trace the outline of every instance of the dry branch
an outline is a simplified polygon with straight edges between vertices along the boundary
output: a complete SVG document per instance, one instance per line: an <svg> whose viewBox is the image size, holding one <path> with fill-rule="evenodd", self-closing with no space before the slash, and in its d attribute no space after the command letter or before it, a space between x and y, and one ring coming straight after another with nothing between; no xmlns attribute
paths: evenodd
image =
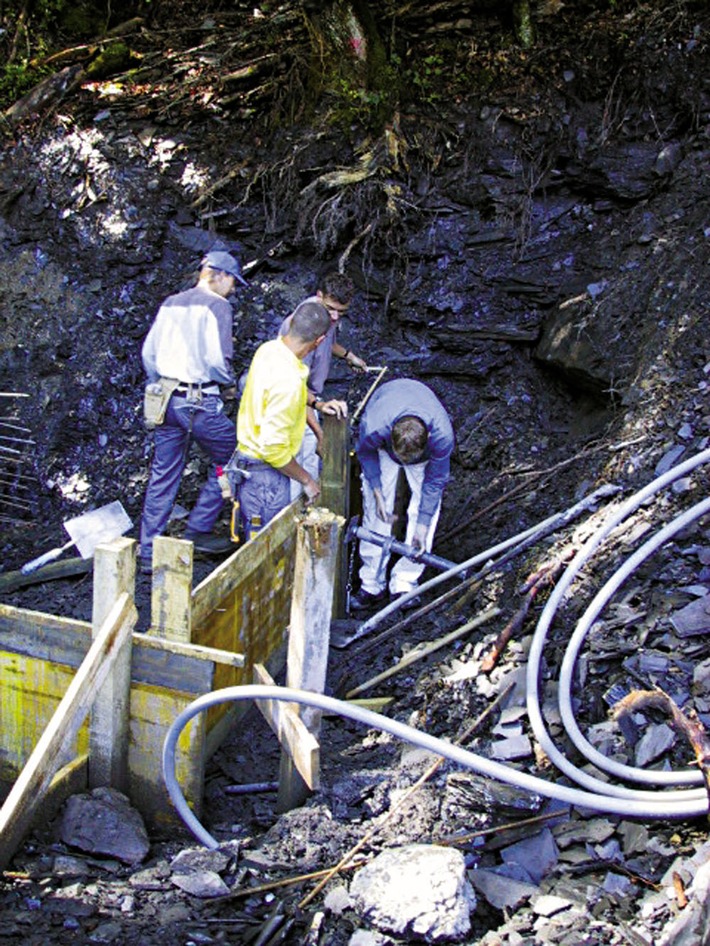
<svg viewBox="0 0 710 946"><path fill-rule="evenodd" d="M530 608L535 598L541 589L551 584L559 573L563 565L562 560L558 559L543 566L527 580L524 588L525 596L524 602L513 617L499 634L487 655L483 658L480 668L482 673L490 673L494 668L504 649L515 633L521 629Z"/></svg>
<svg viewBox="0 0 710 946"><path fill-rule="evenodd" d="M668 716L670 724L677 733L685 738L693 749L696 761L702 773L706 790L710 800L710 739L695 711L691 709L686 716L672 698L661 688L653 690L634 690L613 706L610 712L611 718L617 721L632 713L647 710L657 710Z"/></svg>

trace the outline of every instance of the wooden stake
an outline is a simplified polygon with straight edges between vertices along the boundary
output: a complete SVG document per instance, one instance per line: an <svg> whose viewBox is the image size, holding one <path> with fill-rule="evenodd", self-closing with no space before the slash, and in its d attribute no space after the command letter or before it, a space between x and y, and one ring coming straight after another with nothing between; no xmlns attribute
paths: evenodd
<svg viewBox="0 0 710 946"><path fill-rule="evenodd" d="M319 504L346 521L349 519L350 501L349 491L350 481L350 440L348 424L331 415L323 415L322 422L324 437L321 479L321 494L319 498ZM345 604L347 573L347 551L341 542L338 546L333 596L333 617L337 618L345 616Z"/></svg>
<svg viewBox="0 0 710 946"><path fill-rule="evenodd" d="M159 535L153 542L152 608L150 633L165 639L189 643L192 636L192 592L194 549L192 542Z"/></svg>
<svg viewBox="0 0 710 946"><path fill-rule="evenodd" d="M89 787L109 786L127 794L132 642L130 636L113 663L111 669L92 706L90 725L89 758ZM124 594L134 596L135 590L136 540L121 537L110 543L97 546L94 553L93 609L92 614L92 638L97 637L115 601Z"/></svg>
<svg viewBox="0 0 710 946"><path fill-rule="evenodd" d="M338 546L338 538L344 520L325 509L316 508L308 510L298 527L287 661L287 686L322 693L325 687L333 597L333 588ZM282 813L303 804L310 791L297 771L290 754L282 751L277 809ZM320 729L321 713L312 707L299 706L299 714L311 735L317 739Z"/></svg>

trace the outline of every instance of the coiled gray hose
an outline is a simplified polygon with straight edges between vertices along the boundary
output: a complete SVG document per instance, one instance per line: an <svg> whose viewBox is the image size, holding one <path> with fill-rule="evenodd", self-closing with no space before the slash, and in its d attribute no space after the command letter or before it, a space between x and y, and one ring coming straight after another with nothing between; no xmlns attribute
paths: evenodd
<svg viewBox="0 0 710 946"><path fill-rule="evenodd" d="M205 829L187 804L177 780L175 768L175 752L181 732L194 716L214 706L227 702L262 699L270 699L301 704L344 717L390 734L441 756L463 767L528 791L572 805L626 817L670 819L695 817L708 812L708 798L704 790L662 792L637 790L611 785L578 769L556 747L546 731L540 707L538 683L544 643L556 611L579 571L614 528L656 492L710 459L710 449L673 468L623 502L573 559L551 594L538 622L528 659L527 680L528 713L534 735L548 756L558 768L588 790L571 787L537 777L484 757L359 706L320 694L276 686L246 685L214 691L195 700L179 714L168 731L163 748L163 775L169 795L182 820L200 842L213 850L219 844ZM574 663L586 631L618 586L655 550L689 522L708 511L710 501L702 501L665 527L630 558L594 599L569 645L564 664L564 686L560 687L560 708L566 724L577 740L579 730L574 720L569 692ZM683 772L673 780L676 785L689 777ZM593 750L579 732L586 751Z"/></svg>

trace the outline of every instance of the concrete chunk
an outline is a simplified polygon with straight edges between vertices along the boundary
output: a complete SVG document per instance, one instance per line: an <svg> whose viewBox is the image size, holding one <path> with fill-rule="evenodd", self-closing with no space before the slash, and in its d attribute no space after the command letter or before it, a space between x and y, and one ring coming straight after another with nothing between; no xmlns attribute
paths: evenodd
<svg viewBox="0 0 710 946"><path fill-rule="evenodd" d="M452 849L431 845L413 844L399 848L386 850L358 871L351 884L350 895L355 910L380 930L397 934L406 934L429 941L462 939L470 930L470 913L476 906L475 894L467 878L463 854Z"/></svg>

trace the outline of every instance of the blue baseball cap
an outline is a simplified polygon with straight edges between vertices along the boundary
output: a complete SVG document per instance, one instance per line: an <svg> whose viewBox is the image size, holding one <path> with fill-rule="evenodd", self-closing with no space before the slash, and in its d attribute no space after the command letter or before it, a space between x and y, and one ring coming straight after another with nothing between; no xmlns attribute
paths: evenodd
<svg viewBox="0 0 710 946"><path fill-rule="evenodd" d="M240 264L236 258L226 251L218 250L212 250L206 254L202 261L201 265L224 272L232 276L243 285L247 286L248 284L242 276Z"/></svg>

